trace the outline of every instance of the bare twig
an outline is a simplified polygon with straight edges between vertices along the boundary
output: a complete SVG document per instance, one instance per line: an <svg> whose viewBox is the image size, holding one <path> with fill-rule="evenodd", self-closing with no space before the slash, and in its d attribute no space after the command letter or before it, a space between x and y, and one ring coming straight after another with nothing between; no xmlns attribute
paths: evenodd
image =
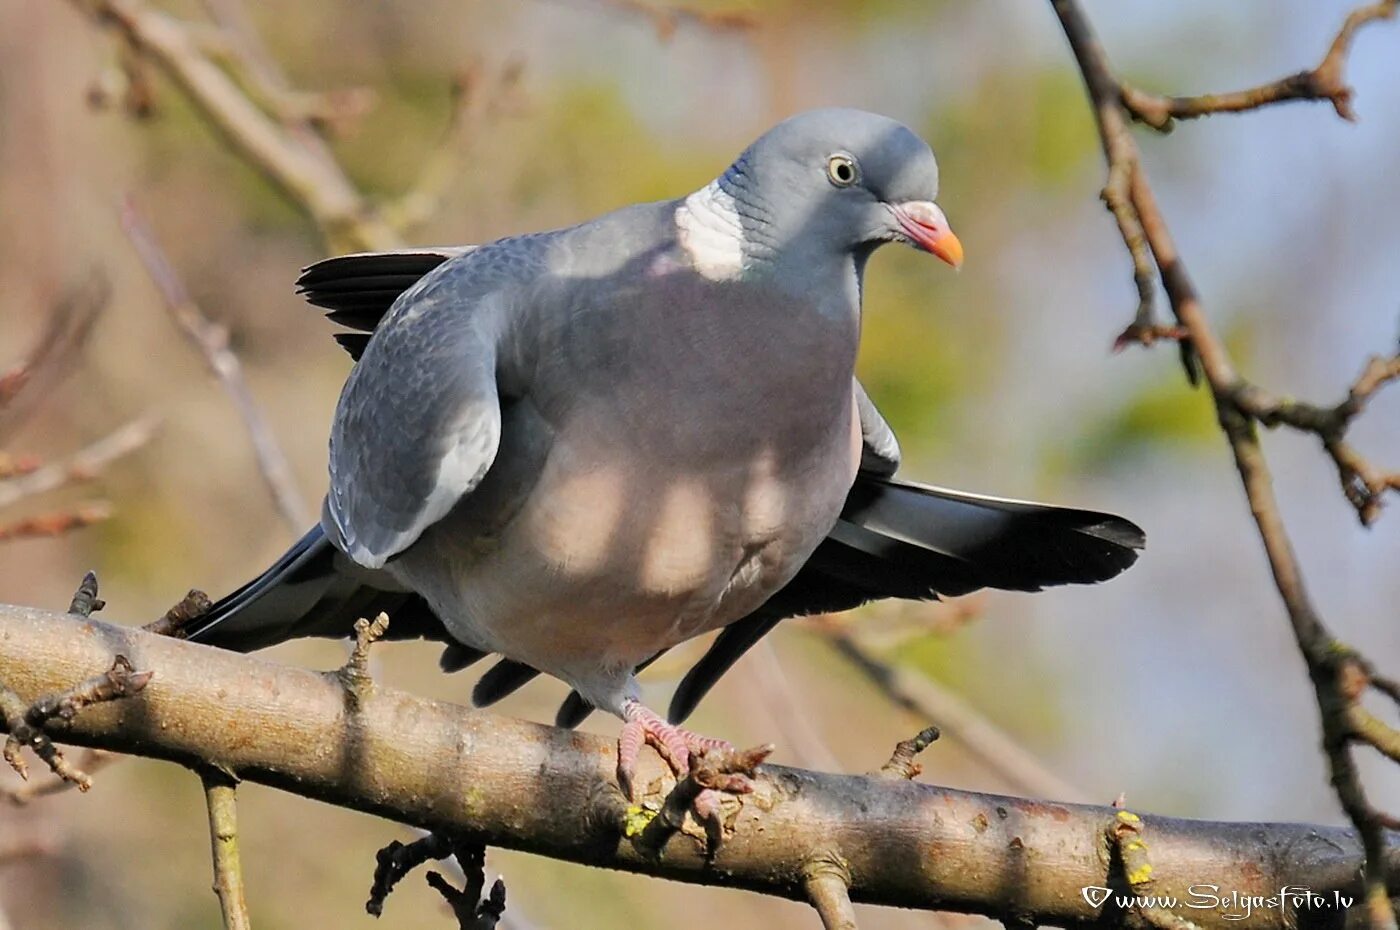
<svg viewBox="0 0 1400 930"><path fill-rule="evenodd" d="M49 397L53 389L72 370L78 352L90 336L98 317L110 299L110 284L105 274L94 270L81 282L65 291L58 300L38 341L22 360L0 374L0 437L11 432Z"/></svg>
<svg viewBox="0 0 1400 930"><path fill-rule="evenodd" d="M1374 21L1393 18L1400 7L1400 0L1382 0L1351 11L1318 67L1292 74L1269 83L1244 90L1195 96L1163 96L1142 91L1125 83L1121 85L1120 100L1130 116L1162 132L1169 132L1177 119L1193 119L1212 114L1245 112L1288 101L1329 101L1340 117L1353 122L1357 118L1352 106L1353 90L1345 81L1344 70L1353 37L1362 26Z"/></svg>
<svg viewBox="0 0 1400 930"><path fill-rule="evenodd" d="M167 636L183 636L183 629L189 622L202 616L212 608L212 601L206 593L198 589L191 589L178 603L173 606L159 619L143 627L146 631Z"/></svg>
<svg viewBox="0 0 1400 930"><path fill-rule="evenodd" d="M250 930L251 924L248 911L240 858L237 820L235 780L216 768L204 767L200 772L207 805L214 875L213 889L219 900L225 930Z"/></svg>
<svg viewBox="0 0 1400 930"><path fill-rule="evenodd" d="M200 351L207 365L234 403L253 445L260 472L285 522L293 532L299 532L311 521L310 512L295 483L290 466L270 426L247 384L240 361L229 347L227 329L209 320L193 300L145 221L128 197L122 207L122 226L163 298L167 309L185 337Z"/></svg>
<svg viewBox="0 0 1400 930"><path fill-rule="evenodd" d="M1365 409L1371 398L1384 386L1400 379L1400 354L1387 359L1372 357L1342 402L1332 407L1325 407L1276 396L1253 384L1241 382L1234 387L1230 399L1237 409L1269 428L1285 425L1299 431L1315 434L1336 466L1343 493L1356 510L1362 525L1370 525L1379 517L1387 490L1400 492L1400 471L1385 472L1370 464L1345 438L1353 422Z"/></svg>
<svg viewBox="0 0 1400 930"><path fill-rule="evenodd" d="M809 901L820 917L824 930L858 930L854 909L850 897L849 888L851 879L847 863L836 852L826 851L812 858L804 869L804 888Z"/></svg>
<svg viewBox="0 0 1400 930"><path fill-rule="evenodd" d="M2 757L22 778L28 780L28 771L20 753L21 747L27 747L44 761L55 774L84 792L92 786L90 777L67 760L45 732L45 727L54 722L70 723L80 710L91 704L120 700L140 692L153 676L152 672L136 673L125 656L117 655L109 671L86 680L71 688L42 697L27 706L15 693L0 685L0 714L8 733Z"/></svg>
<svg viewBox="0 0 1400 930"><path fill-rule="evenodd" d="M1151 894L1154 883L1154 869L1149 856L1148 845L1143 837L1143 821L1136 814L1124 809L1119 809L1105 831L1110 851L1110 858L1116 858L1125 882L1137 900L1152 900L1154 906L1135 906L1134 911L1150 926L1162 930L1200 930L1194 922L1176 914L1163 905L1159 907Z"/></svg>
<svg viewBox="0 0 1400 930"><path fill-rule="evenodd" d="M359 695L373 686L369 665L371 647L388 631L390 620L386 613L381 612L373 621L361 617L354 623L355 643L344 665L335 673L351 695Z"/></svg>
<svg viewBox="0 0 1400 930"><path fill-rule="evenodd" d="M664 42L670 40L681 26L691 25L719 33L744 33L758 26L758 20L753 14L741 11L712 11L686 6L663 6L640 0L587 0L593 5L622 14L639 17L648 20L656 32L658 39Z"/></svg>
<svg viewBox="0 0 1400 930"><path fill-rule="evenodd" d="M90 481L99 476L104 468L112 462L141 448L153 437L159 425L159 420L152 416L146 416L130 422L83 449L64 462L36 468L16 477L0 478L0 508L11 506L29 497L59 489L70 484Z"/></svg>
<svg viewBox="0 0 1400 930"><path fill-rule="evenodd" d="M99 597L99 587L97 575L94 571L89 570L84 576L75 592L68 609L69 614L85 618L90 617L93 613L101 610L106 606L106 602Z"/></svg>
<svg viewBox="0 0 1400 930"><path fill-rule="evenodd" d="M504 913L506 894L504 882L498 878L485 901L481 897L485 882L485 847L481 844L441 834L430 833L408 844L395 840L379 851L372 889L366 905L367 912L376 917L381 916L386 898L399 881L424 862L455 857L464 877L465 887L460 890L454 887L439 872L428 872L427 883L441 894L452 910L461 930L493 930Z"/></svg>
<svg viewBox="0 0 1400 930"><path fill-rule="evenodd" d="M1129 128L1121 91L1105 53L1077 0L1051 0L1084 77L1111 174L1128 176L1128 200L1119 205L1135 219L1148 246L1178 323L1184 328L1212 392L1218 418L1233 455L1279 593L1314 686L1332 783L1345 812L1363 838L1367 912L1373 930L1395 930L1396 918L1387 893L1384 862L1385 828L1393 820L1368 802L1352 756L1353 743L1359 740L1378 746L1391 744L1393 731L1373 719L1362 718L1358 712L1360 694L1366 687L1365 664L1329 632L1311 601L1281 515L1270 472L1255 426L1262 413L1293 417L1318 411L1296 405L1240 403L1253 389L1236 374L1225 345L1211 327L1202 304L1154 197ZM1362 23L1394 12L1396 1L1364 7L1353 14L1328 56L1338 76L1352 32ZM1380 493L1367 483L1363 493L1373 498ZM1357 510L1365 519L1367 512L1364 500ZM1344 459L1337 460L1347 484Z"/></svg>
<svg viewBox="0 0 1400 930"><path fill-rule="evenodd" d="M440 141L416 174L417 179L410 189L384 207L385 217L397 229L406 233L426 222L439 211L448 192L461 172L465 158L476 135L497 117L519 111L521 107L519 88L524 63L518 59L511 59L498 70L489 72L479 63L470 65L454 76L451 87L452 106L449 121Z"/></svg>
<svg viewBox="0 0 1400 930"><path fill-rule="evenodd" d="M875 774L880 777L908 780L916 778L923 770L915 758L940 737L939 727L930 725L911 738L899 742L891 756Z"/></svg>
<svg viewBox="0 0 1400 930"><path fill-rule="evenodd" d="M100 24L115 29L135 54L152 62L175 83L239 155L271 181L314 220L333 251L395 249L403 244L397 233L375 211L322 144L266 114L202 48L201 30L134 0L73 0L74 4Z"/></svg>
<svg viewBox="0 0 1400 930"><path fill-rule="evenodd" d="M112 511L110 505L101 501L92 501L68 510L50 512L19 519L4 525L0 525L0 541L57 536L98 523L110 518Z"/></svg>

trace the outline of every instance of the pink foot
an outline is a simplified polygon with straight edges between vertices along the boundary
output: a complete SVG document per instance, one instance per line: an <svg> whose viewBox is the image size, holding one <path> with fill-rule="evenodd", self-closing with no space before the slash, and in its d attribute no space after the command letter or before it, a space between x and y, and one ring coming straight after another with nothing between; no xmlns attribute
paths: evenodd
<svg viewBox="0 0 1400 930"><path fill-rule="evenodd" d="M621 787L630 801L637 801L634 782L635 769L641 747L646 743L652 744L666 761L679 780L690 774L691 758L713 750L732 752L734 746L725 740L702 736L673 725L635 700L624 703L624 725L619 738L618 776ZM707 788L700 791L693 802L694 813L703 821L718 823L720 812L720 791ZM736 783L730 786L735 793L743 793L747 786Z"/></svg>

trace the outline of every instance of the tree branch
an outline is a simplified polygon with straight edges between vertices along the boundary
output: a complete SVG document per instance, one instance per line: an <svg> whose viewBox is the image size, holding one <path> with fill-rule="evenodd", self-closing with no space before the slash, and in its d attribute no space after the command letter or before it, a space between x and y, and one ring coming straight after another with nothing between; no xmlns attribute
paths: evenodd
<svg viewBox="0 0 1400 930"><path fill-rule="evenodd" d="M73 483L90 481L97 477L108 464L139 449L149 442L160 422L152 416L146 416L128 423L76 453L68 461L37 468L8 479L0 478L0 508L11 506L29 497L55 490Z"/></svg>
<svg viewBox="0 0 1400 930"><path fill-rule="evenodd" d="M184 336L202 355L208 367L234 404L254 449L259 471L285 523L294 534L300 534L311 521L311 513L295 482L290 464L247 383L241 361L230 348L227 328L210 321L195 302L132 200L127 197L122 206L121 224L152 281L159 291L170 315Z"/></svg>
<svg viewBox="0 0 1400 930"><path fill-rule="evenodd" d="M1377 720L1360 716L1359 701L1370 681L1366 662L1334 638L1313 605L1279 509L1269 468L1255 427L1263 411L1276 410L1284 423L1286 405L1257 405L1253 409L1238 398L1255 390L1236 373L1224 343L1211 327L1198 294L1160 210L1132 138L1120 90L1106 54L1077 0L1050 0L1084 77L1111 176L1127 177L1127 199L1118 204L1139 226L1176 317L1209 385L1221 428L1230 448L1279 593L1314 686L1333 786L1344 810L1362 836L1366 853L1366 899L1373 930L1394 930L1397 921L1385 887L1385 827L1394 821L1369 803L1352 758L1353 743L1388 744L1395 732ZM1396 6L1395 0L1357 10L1332 48L1339 71L1352 30ZM1139 254L1135 241L1123 236L1137 266ZM1358 507L1364 521L1368 510Z"/></svg>
<svg viewBox="0 0 1400 930"><path fill-rule="evenodd" d="M1177 119L1193 119L1217 113L1238 113L1290 101L1329 101L1339 117L1354 122L1357 117L1351 105L1353 90L1345 81L1344 68L1354 34L1363 26L1374 21L1393 18L1400 7L1400 0L1382 0L1350 12L1322 61L1315 68L1298 72L1268 83L1244 90L1195 96L1166 96L1149 93L1123 83L1119 86L1121 102L1132 118L1163 132L1169 132Z"/></svg>
<svg viewBox="0 0 1400 930"><path fill-rule="evenodd" d="M78 8L98 22L116 29L135 54L155 64L180 88L233 149L313 218L333 250L386 250L401 247L400 235L377 213L319 141L309 141L297 125L287 125L260 109L225 71L209 58L196 28L134 0L72 0Z"/></svg>
<svg viewBox="0 0 1400 930"><path fill-rule="evenodd" d="M216 769L207 767L201 770L201 779L205 794L208 813L214 876L213 889L219 900L225 930L251 930L241 866L238 837L235 781L226 774Z"/></svg>
<svg viewBox="0 0 1400 930"><path fill-rule="evenodd" d="M1117 814L1110 808L1059 804L951 790L904 780L835 775L765 765L730 819L731 835L713 855L687 834L675 835L656 859L622 836L628 805L615 785L616 747L610 739L553 729L417 698L382 687L366 689L350 700L339 676L293 668L136 630L25 608L0 606L0 680L20 695L49 693L110 666L118 653L158 673L135 699L90 707L64 730L65 742L166 759L190 766L215 765L244 779L488 845L696 883L738 887L799 900L807 899L807 864L819 855L835 851L849 867L851 900L1058 923L1089 921L1097 916L1079 889L1107 882L1103 831ZM1244 894L1273 894L1285 884L1356 894L1362 853L1354 831L1310 825L1211 823L1147 816L1157 893L1178 893L1204 879ZM1322 927L1321 912L1258 911L1253 928ZM1400 847L1393 839L1376 863L1400 882ZM664 764L648 749L638 784L660 782ZM1194 913L1202 927L1234 927L1217 912Z"/></svg>

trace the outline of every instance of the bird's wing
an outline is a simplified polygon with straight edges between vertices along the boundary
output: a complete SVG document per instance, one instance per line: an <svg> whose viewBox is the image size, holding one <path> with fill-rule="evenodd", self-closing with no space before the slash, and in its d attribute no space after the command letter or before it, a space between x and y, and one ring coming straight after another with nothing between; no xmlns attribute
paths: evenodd
<svg viewBox="0 0 1400 930"><path fill-rule="evenodd" d="M858 380L853 380L855 401L862 431L862 455L859 472L890 478L897 470L901 461L900 448L896 437Z"/></svg>
<svg viewBox="0 0 1400 930"><path fill-rule="evenodd" d="M332 424L330 447L330 486L322 523L335 544L361 565L375 569L406 548L481 482L494 460L500 436L501 416L496 380L498 337L520 285L539 272L539 250L526 238L499 241L440 263L395 299L347 381ZM392 269L407 261L425 264L432 256L399 253L358 259L355 267ZM376 325L369 309L355 325Z"/></svg>

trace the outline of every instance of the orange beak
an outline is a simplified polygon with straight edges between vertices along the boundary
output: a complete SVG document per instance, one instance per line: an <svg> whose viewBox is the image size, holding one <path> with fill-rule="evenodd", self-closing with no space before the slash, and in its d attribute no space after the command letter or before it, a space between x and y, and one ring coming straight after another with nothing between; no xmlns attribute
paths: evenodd
<svg viewBox="0 0 1400 930"><path fill-rule="evenodd" d="M938 257L956 269L962 265L964 253L960 241L952 231L945 216L939 207L930 201L909 201L899 204L891 204L891 208L902 231L915 246Z"/></svg>

